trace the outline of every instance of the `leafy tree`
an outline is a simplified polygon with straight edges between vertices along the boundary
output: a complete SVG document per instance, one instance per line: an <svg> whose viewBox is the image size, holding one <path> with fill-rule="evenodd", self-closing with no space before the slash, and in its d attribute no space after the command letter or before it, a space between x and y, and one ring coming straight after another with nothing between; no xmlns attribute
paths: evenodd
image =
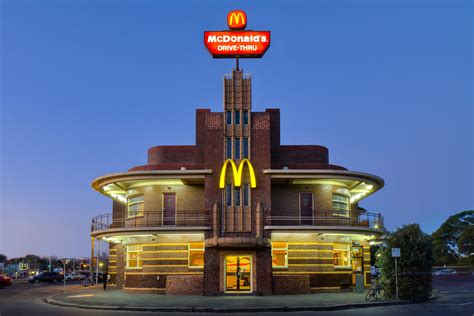
<svg viewBox="0 0 474 316"><path fill-rule="evenodd" d="M471 256L474 256L474 225L465 228L462 233L458 240L458 248L461 253Z"/></svg>
<svg viewBox="0 0 474 316"><path fill-rule="evenodd" d="M6 262L7 260L7 256L3 254L0 254L0 262Z"/></svg>
<svg viewBox="0 0 474 316"><path fill-rule="evenodd" d="M464 230L474 225L474 210L464 211L449 217L432 235L433 239L433 251L435 260L435 264L439 265L452 264L457 262L461 256L469 256L471 252L469 252L467 248L464 247L461 249L458 242L463 234Z"/></svg>
<svg viewBox="0 0 474 316"><path fill-rule="evenodd" d="M411 224L402 227L388 236L386 243L387 247L380 248L377 254L377 264L380 268L382 281L384 283L386 292L389 297L395 297L395 270L394 259L391 255L391 248L401 248L401 257L397 259L398 268L399 299L415 300L419 301L426 300L431 296L432 284L432 277L431 272L433 260L432 247L432 241L430 236L422 232L418 224Z"/></svg>

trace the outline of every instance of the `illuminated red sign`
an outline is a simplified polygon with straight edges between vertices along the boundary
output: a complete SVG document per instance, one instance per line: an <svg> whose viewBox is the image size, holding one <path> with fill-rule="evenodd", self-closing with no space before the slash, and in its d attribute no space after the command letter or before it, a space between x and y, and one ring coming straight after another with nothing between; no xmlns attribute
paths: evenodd
<svg viewBox="0 0 474 316"><path fill-rule="evenodd" d="M204 44L214 58L258 58L262 57L270 46L270 31L263 31L243 30L247 24L247 17L245 12L240 10L236 10L228 13L227 20L230 31L208 31L204 32Z"/></svg>
<svg viewBox="0 0 474 316"><path fill-rule="evenodd" d="M245 12L241 10L236 10L228 13L227 18L229 29L236 30L240 30L245 29L247 22L247 17Z"/></svg>
<svg viewBox="0 0 474 316"><path fill-rule="evenodd" d="M214 58L233 58L237 57L244 58L258 58L262 57L270 46L270 31L206 31L204 34L204 41L205 45Z"/></svg>

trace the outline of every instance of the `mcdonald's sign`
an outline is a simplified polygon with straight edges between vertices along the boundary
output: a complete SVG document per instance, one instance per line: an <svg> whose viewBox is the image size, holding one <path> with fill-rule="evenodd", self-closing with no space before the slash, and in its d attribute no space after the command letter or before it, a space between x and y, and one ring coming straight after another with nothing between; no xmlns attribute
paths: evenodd
<svg viewBox="0 0 474 316"><path fill-rule="evenodd" d="M241 10L236 10L228 13L227 18L229 29L236 30L240 30L245 29L247 22L247 17L245 12Z"/></svg>
<svg viewBox="0 0 474 316"><path fill-rule="evenodd" d="M270 45L270 31L248 31L244 30L247 24L247 17L245 12L240 10L236 10L228 13L227 20L230 31L204 31L204 44L214 58L261 58L266 52Z"/></svg>
<svg viewBox="0 0 474 316"><path fill-rule="evenodd" d="M251 163L248 159L243 159L240 163L237 169L236 165L233 160L227 159L224 164L221 170L219 184L219 188L225 188L226 181L226 176L227 166L230 165L232 169L232 174L234 182L234 187L239 187L242 185L242 181L243 171L244 165L247 165L249 173L250 179L250 188L256 188L256 180L255 173L253 167Z"/></svg>

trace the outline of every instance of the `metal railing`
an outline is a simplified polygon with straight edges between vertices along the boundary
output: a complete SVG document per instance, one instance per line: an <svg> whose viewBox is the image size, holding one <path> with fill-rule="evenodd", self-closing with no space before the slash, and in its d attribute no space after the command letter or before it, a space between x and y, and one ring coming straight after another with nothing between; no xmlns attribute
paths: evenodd
<svg viewBox="0 0 474 316"><path fill-rule="evenodd" d="M91 232L110 229L113 228L125 228L148 227L193 227L200 226L211 227L209 212L204 210L177 210L174 216L163 216L163 212L159 211L144 211L141 213L134 213L135 216L129 216L132 214L125 214L125 216L118 216L114 217L112 213L105 214L94 217L91 224Z"/></svg>
<svg viewBox="0 0 474 316"><path fill-rule="evenodd" d="M265 225L268 226L340 226L365 227L375 229L384 229L384 221L383 216L379 213L375 213L355 211L325 210L317 210L313 211L313 216L301 216L300 210L271 210L271 215L267 215L265 219Z"/></svg>

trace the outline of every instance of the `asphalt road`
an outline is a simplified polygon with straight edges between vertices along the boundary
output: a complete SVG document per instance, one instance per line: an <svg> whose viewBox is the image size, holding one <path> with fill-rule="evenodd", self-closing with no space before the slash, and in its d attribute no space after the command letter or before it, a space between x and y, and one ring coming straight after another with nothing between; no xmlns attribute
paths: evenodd
<svg viewBox="0 0 474 316"><path fill-rule="evenodd" d="M356 315L391 315L395 316L404 315L423 316L428 315L451 316L474 315L474 276L462 277L446 277L435 280L434 287L441 297L431 303L368 308L326 312L298 312L290 313L296 316L301 315L328 315L333 316ZM139 312L130 312L95 310L89 310L74 308L68 308L49 305L43 301L44 297L63 291L63 285L16 283L10 287L0 290L0 316L37 315L149 315L157 313ZM84 288L77 282L66 285L67 292L73 292ZM177 316L177 313L159 313L161 315ZM217 315L215 314L193 314L198 316ZM271 315L275 313L258 313L263 316ZM249 315L249 314L235 314L234 315Z"/></svg>

